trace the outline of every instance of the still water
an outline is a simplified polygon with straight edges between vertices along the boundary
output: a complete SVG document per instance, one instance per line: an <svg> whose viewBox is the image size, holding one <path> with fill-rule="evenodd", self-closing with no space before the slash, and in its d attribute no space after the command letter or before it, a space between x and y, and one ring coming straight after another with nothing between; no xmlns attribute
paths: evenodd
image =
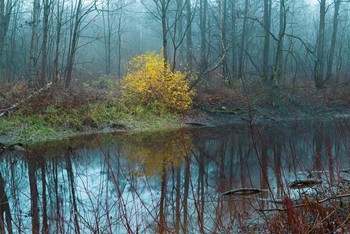
<svg viewBox="0 0 350 234"><path fill-rule="evenodd" d="M254 126L236 125L211 128L198 128L159 132L106 134L93 135L56 142L51 142L34 146L24 152L7 152L1 155L0 177L1 219L0 231L19 233L43 232L48 233L236 233L251 230L266 232L266 223L258 210L274 209L283 197L288 196L296 199L306 193L313 193L314 188L294 189L288 186L296 180L310 179L322 182L318 185L326 194L332 186L347 181L348 175L350 146L349 135L350 127L346 123L295 123L285 126L274 126L268 125ZM234 196L222 195L226 192L244 188L252 188L263 192L247 196Z"/></svg>

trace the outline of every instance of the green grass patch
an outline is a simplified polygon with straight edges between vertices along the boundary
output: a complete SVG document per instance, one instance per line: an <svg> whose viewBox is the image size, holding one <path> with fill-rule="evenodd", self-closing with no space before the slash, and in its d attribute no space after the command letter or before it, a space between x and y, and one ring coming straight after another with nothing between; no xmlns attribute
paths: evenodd
<svg viewBox="0 0 350 234"><path fill-rule="evenodd" d="M31 113L27 110L23 111L19 110L13 113L9 119L0 118L0 142L10 142L19 141L28 144L45 141L59 139L80 134L87 131L98 131L107 128L113 129L114 126L123 126L128 130L149 130L173 128L178 127L178 115L173 113L159 103L154 103L146 107L136 105L129 107L120 102L106 101L100 102L89 103L73 108L68 108L52 105L47 107L41 114Z"/></svg>

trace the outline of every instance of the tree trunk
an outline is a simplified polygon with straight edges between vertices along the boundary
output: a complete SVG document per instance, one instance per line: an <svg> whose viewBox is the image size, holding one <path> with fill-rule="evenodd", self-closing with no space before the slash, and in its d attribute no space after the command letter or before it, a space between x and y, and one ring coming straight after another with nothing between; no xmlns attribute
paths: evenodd
<svg viewBox="0 0 350 234"><path fill-rule="evenodd" d="M8 29L9 24L11 16L12 10L12 1L10 0L7 1L6 6L4 0L0 0L0 59L2 59L4 44L5 44L5 40ZM2 65L1 63L4 61L0 60L0 65Z"/></svg>
<svg viewBox="0 0 350 234"><path fill-rule="evenodd" d="M228 77L229 75L227 64L226 47L227 43L226 34L227 26L226 28L227 22L227 0L221 0L219 1L220 11L220 26L221 46L221 53L220 57L223 57L221 65L222 71L222 75L224 79L229 81Z"/></svg>
<svg viewBox="0 0 350 234"><path fill-rule="evenodd" d="M206 36L207 28L207 12L208 4L207 0L201 0L200 3L200 68L201 72L205 71L205 70L207 67L207 42Z"/></svg>
<svg viewBox="0 0 350 234"><path fill-rule="evenodd" d="M341 0L335 0L334 10L333 23L333 28L331 42L329 55L328 60L326 76L327 80L332 75L333 65L334 58L336 45L337 40L338 26L338 19L340 6Z"/></svg>
<svg viewBox="0 0 350 234"><path fill-rule="evenodd" d="M279 28L279 33L276 51L276 55L274 64L273 73L271 77L272 93L272 104L277 105L278 105L279 100L278 99L278 92L279 86L281 79L283 67L283 41L285 33L286 25L285 0L280 0L280 7Z"/></svg>
<svg viewBox="0 0 350 234"><path fill-rule="evenodd" d="M167 26L167 12L170 0L161 0L161 14L162 32L162 41L163 49L164 65L167 66L168 62L168 49Z"/></svg>
<svg viewBox="0 0 350 234"><path fill-rule="evenodd" d="M71 41L67 62L66 75L65 84L65 88L69 88L71 84L72 75L74 62L79 39L79 32L81 20L82 2L82 0L78 0L76 8L76 11L74 12L75 16Z"/></svg>
<svg viewBox="0 0 350 234"><path fill-rule="evenodd" d="M240 44L240 50L238 60L239 61L238 68L238 73L239 79L241 79L243 78L244 62L244 55L246 46L247 30L247 19L249 8L249 0L245 0L244 15L243 23L242 34Z"/></svg>
<svg viewBox="0 0 350 234"><path fill-rule="evenodd" d="M47 56L47 48L48 34L49 28L48 21L50 12L50 8L51 2L50 4L49 0L43 0L43 9L44 7L43 16L43 32L42 49L42 53L41 70L41 74L39 82L40 86L44 86L46 83L46 76Z"/></svg>
<svg viewBox="0 0 350 234"><path fill-rule="evenodd" d="M193 51L192 32L192 13L191 4L191 0L186 0L186 22L187 26L186 43L186 49L187 47L186 53L188 69L191 71L192 71L193 67Z"/></svg>
<svg viewBox="0 0 350 234"><path fill-rule="evenodd" d="M38 76L38 72L37 68L38 64L38 57L37 53L38 45L37 46L38 40L38 28L40 12L40 0L34 0L33 3L32 21L30 22L32 31L31 36L30 50L29 65L29 83L33 83L33 82L37 81Z"/></svg>
<svg viewBox="0 0 350 234"><path fill-rule="evenodd" d="M234 81L235 77L237 74L237 62L236 41L237 36L236 35L236 25L237 21L236 12L236 0L232 0L231 3L231 22L232 26L231 27L232 47L231 49L232 53L232 67L231 65L232 72L231 72L232 74L230 78L231 83Z"/></svg>
<svg viewBox="0 0 350 234"><path fill-rule="evenodd" d="M326 5L326 0L320 0L320 13L319 26L317 42L317 54L315 72L315 85L317 89L322 89L324 86L324 61L325 35L325 25Z"/></svg>
<svg viewBox="0 0 350 234"><path fill-rule="evenodd" d="M61 34L62 22L62 17L64 6L64 1L62 2L62 6L60 5L60 1L57 1L57 19L56 38L55 53L53 67L53 82L56 83L59 81L60 77L58 70L59 51L60 45Z"/></svg>
<svg viewBox="0 0 350 234"><path fill-rule="evenodd" d="M264 80L266 81L269 75L268 74L269 66L269 62L270 42L270 38L271 18L271 0L264 0L264 19L263 23L264 27L264 37L263 56L262 75Z"/></svg>

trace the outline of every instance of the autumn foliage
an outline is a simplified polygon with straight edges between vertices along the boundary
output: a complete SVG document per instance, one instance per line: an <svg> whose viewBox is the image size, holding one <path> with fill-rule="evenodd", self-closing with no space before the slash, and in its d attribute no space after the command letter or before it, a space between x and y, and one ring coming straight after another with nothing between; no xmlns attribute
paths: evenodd
<svg viewBox="0 0 350 234"><path fill-rule="evenodd" d="M178 71L172 72L169 66L165 66L163 57L159 54L154 52L144 54L140 55L131 60L129 63L127 75L123 78L122 83L123 92L122 93L124 99L131 104L137 104L148 105L154 103L161 103L166 107L174 111L181 111L189 109L192 103L192 97L194 93L193 91L189 91L189 85L186 79L186 74Z"/></svg>

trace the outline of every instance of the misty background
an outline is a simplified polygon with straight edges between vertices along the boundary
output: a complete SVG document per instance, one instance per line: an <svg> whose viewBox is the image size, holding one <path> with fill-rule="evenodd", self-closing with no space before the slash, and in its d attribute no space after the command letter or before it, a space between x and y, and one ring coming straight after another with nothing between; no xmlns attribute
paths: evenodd
<svg viewBox="0 0 350 234"><path fill-rule="evenodd" d="M240 79L252 79L263 80L274 86L284 84L288 85L300 82L314 83L316 88L321 89L329 83L338 83L346 77L349 72L349 1L333 0L198 0L19 0L0 0L0 81L12 83L22 81L42 85L52 81L70 87L72 82L97 79L103 77L119 79L125 75L127 62L137 55L150 51L162 52L166 61L173 70L186 70L197 74L198 78L195 82L207 81L208 77L218 79L229 85Z"/></svg>

